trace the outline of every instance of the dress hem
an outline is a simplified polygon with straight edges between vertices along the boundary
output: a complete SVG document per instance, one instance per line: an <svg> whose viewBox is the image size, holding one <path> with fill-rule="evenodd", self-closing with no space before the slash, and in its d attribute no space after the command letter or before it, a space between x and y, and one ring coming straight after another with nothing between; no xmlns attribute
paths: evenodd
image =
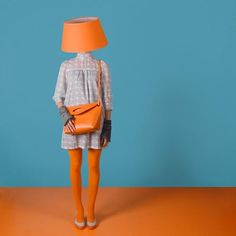
<svg viewBox="0 0 236 236"><path fill-rule="evenodd" d="M60 147L63 149L73 149L80 148L85 149L89 148L96 149L102 149L102 147L88 146L77 146L75 147Z"/></svg>

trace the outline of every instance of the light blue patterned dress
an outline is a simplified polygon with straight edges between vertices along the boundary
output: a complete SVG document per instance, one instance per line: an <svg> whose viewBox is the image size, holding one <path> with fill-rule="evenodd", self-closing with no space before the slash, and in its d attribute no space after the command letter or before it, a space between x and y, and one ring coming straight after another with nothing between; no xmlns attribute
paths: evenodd
<svg viewBox="0 0 236 236"><path fill-rule="evenodd" d="M59 101L63 102L65 106L70 106L95 102L97 100L98 92L97 82L98 80L98 60L89 52L84 53L77 53L76 57L66 60L61 63L56 83L54 94L52 98L55 103ZM62 149L72 149L80 147L81 149L90 148L98 149L102 148L100 144L100 135L102 130L104 117L105 117L105 110L113 110L112 101L112 89L111 76L109 66L105 61L101 60L101 82L100 93L102 100L103 104L102 115L101 121L100 130L90 133L73 135L69 134L64 134L62 125L61 146Z"/></svg>

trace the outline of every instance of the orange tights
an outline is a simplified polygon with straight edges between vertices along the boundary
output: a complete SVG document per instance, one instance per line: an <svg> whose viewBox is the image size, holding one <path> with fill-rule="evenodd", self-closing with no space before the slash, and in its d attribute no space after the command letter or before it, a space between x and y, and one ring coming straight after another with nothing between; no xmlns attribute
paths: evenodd
<svg viewBox="0 0 236 236"><path fill-rule="evenodd" d="M81 199L82 187L81 167L82 165L82 155L83 151L80 147L75 149L68 149L70 160L70 176L72 191L73 196L75 201L77 212L77 221L84 221L84 210ZM99 184L100 176L100 158L102 149L96 149L88 148L88 162L89 170L88 193L88 213L87 217L88 221L95 221L95 203Z"/></svg>

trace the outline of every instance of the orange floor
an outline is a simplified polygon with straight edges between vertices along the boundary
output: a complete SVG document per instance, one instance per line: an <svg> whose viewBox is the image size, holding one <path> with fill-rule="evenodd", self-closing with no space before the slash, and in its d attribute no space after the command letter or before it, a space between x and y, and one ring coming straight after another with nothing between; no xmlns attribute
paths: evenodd
<svg viewBox="0 0 236 236"><path fill-rule="evenodd" d="M236 188L210 187L195 188L191 187L175 187L141 188L128 187L118 188L110 188L100 187L98 191L96 206L96 215L99 226L96 229L90 230L86 228L82 231L76 228L73 223L74 215L74 205L69 187L65 188L5 188L0 188L0 236L55 236L91 235L114 236L150 236L212 236L236 236ZM85 214L87 209L86 205L87 187L84 187L82 198L85 209Z"/></svg>

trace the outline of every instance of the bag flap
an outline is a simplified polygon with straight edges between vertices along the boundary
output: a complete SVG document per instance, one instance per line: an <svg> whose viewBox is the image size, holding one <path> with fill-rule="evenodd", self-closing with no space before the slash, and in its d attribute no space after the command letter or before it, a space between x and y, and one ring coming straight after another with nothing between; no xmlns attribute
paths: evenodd
<svg viewBox="0 0 236 236"><path fill-rule="evenodd" d="M85 104L83 104L76 106L72 106L68 108L69 111L71 115L78 115L95 107L95 106L99 106L97 102L93 103Z"/></svg>

